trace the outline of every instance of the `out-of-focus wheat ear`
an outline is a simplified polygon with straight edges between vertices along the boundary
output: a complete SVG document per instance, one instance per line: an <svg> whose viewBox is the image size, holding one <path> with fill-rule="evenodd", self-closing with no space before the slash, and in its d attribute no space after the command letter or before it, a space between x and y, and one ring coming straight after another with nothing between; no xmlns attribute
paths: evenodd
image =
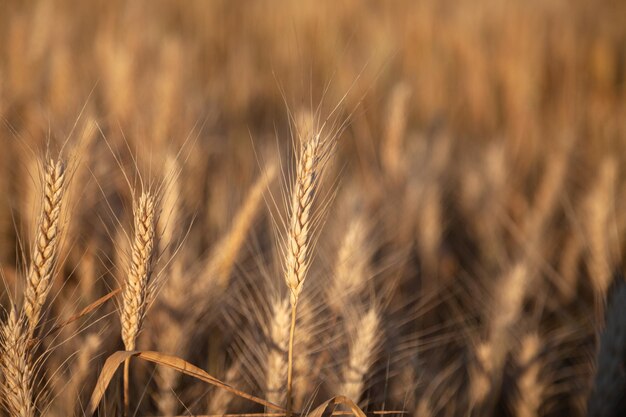
<svg viewBox="0 0 626 417"><path fill-rule="evenodd" d="M29 344L30 339L27 320L16 312L15 308L12 306L6 322L2 324L0 335L0 363L2 379L1 388L1 404L10 416L31 417L36 415L36 408L34 392L35 377L29 352L31 348Z"/></svg>
<svg viewBox="0 0 626 417"><path fill-rule="evenodd" d="M513 407L516 417L535 417L539 415L539 410L542 404L544 391L546 387L540 376L542 366L541 363L540 352L542 345L542 341L540 337L537 333L531 333L524 336L521 341L521 345L516 360L519 371L517 378L518 395L514 398Z"/></svg>
<svg viewBox="0 0 626 417"><path fill-rule="evenodd" d="M350 222L338 251L337 257L331 282L326 293L327 302L332 311L336 315L340 315L345 306L350 304L350 299L360 292L366 283L367 270L369 261L370 250L367 239L368 231L364 216L356 215Z"/></svg>
<svg viewBox="0 0 626 417"><path fill-rule="evenodd" d="M418 383L418 379L417 372L419 368L417 360L408 360L402 363L402 367L398 371L398 375L390 379L389 397L393 404L400 404L402 405L401 409L408 410L414 410L417 406L416 390Z"/></svg>
<svg viewBox="0 0 626 417"><path fill-rule="evenodd" d="M626 375L624 371L624 363L626 356L626 284L620 283L613 296L606 315L606 325L600 339L600 345L597 356L596 369L593 386L588 402L588 417L616 417L626 415L626 400L624 394L626 390Z"/></svg>
<svg viewBox="0 0 626 417"><path fill-rule="evenodd" d="M133 202L134 226L134 235L131 250L131 258L123 292L122 310L120 315L122 339L126 350L130 351L135 350L136 340L142 325L146 310L149 287L153 266L153 261L156 233L157 210L155 196L148 192L142 192L141 196ZM129 396L129 360L125 360L124 370L124 403L125 415L128 416Z"/></svg>
<svg viewBox="0 0 626 417"><path fill-rule="evenodd" d="M239 210L227 235L222 238L216 247L206 269L210 273L217 284L218 288L223 291L227 288L233 267L241 248L244 243L263 200L263 195L275 177L277 172L277 167L275 163L270 163L264 170L249 191L246 198L245 202Z"/></svg>
<svg viewBox="0 0 626 417"><path fill-rule="evenodd" d="M491 347L489 343L480 343L475 348L473 360L469 366L469 375L470 379L469 390L469 399L472 408L483 403L487 397L492 387L493 362L491 360Z"/></svg>
<svg viewBox="0 0 626 417"><path fill-rule="evenodd" d="M360 318L353 328L352 339L350 346L348 359L342 371L342 383L338 393L347 397L358 403L359 399L363 393L365 381L368 372L376 359L382 338L381 333L382 329L380 313L374 305L367 313Z"/></svg>
<svg viewBox="0 0 626 417"><path fill-rule="evenodd" d="M402 177L405 168L403 154L403 143L407 121L407 110L408 100L410 96L410 89L406 84L400 83L393 90L390 101L389 106L387 121L381 153L383 167L392 180L396 181Z"/></svg>
<svg viewBox="0 0 626 417"><path fill-rule="evenodd" d="M175 394L175 390L178 385L180 372L171 368L161 367L155 378L158 388L155 398L156 404L159 411L159 415L175 415L179 405L180 401Z"/></svg>
<svg viewBox="0 0 626 417"><path fill-rule="evenodd" d="M438 282L437 275L438 264L440 259L439 252L444 227L443 224L442 199L440 187L436 184L432 184L427 186L424 192L423 201L421 206L418 220L417 235L417 241L420 257L420 263L423 267L424 281L429 288L424 290L427 291Z"/></svg>
<svg viewBox="0 0 626 417"><path fill-rule="evenodd" d="M28 324L28 333L31 338L39 322L43 307L52 285L52 278L56 264L60 242L61 228L61 209L66 183L66 173L64 163L60 160L55 161L50 158L45 165L44 184L42 206L38 221L37 229L31 255L31 258L24 298L24 309Z"/></svg>
<svg viewBox="0 0 626 417"><path fill-rule="evenodd" d="M520 261L512 267L498 283L495 294L494 307L490 320L489 339L491 345L492 355L492 360L496 369L501 369L506 356L510 348L511 340L511 328L516 322L522 310L529 280L529 273L528 264L524 261Z"/></svg>
<svg viewBox="0 0 626 417"><path fill-rule="evenodd" d="M588 267L592 286L596 296L596 304L598 319L602 317L606 293L610 285L612 276L611 265L616 255L611 247L612 213L616 182L618 171L617 160L613 157L607 157L602 161L598 176L584 202L584 223L585 235L589 249Z"/></svg>
<svg viewBox="0 0 626 417"><path fill-rule="evenodd" d="M233 394L223 389L215 389L208 405L208 414L213 415L222 415L227 413L234 396ZM233 387L240 376L240 363L235 361L228 369L225 376L224 382L225 382Z"/></svg>
<svg viewBox="0 0 626 417"><path fill-rule="evenodd" d="M81 394L84 390L84 385L89 379L92 372L93 361L97 354L102 342L102 338L100 334L93 333L85 336L81 341L77 361L71 368L70 379L69 383L63 383L61 389L62 397L65 403L64 408L66 410L78 411L77 408L80 402Z"/></svg>
<svg viewBox="0 0 626 417"><path fill-rule="evenodd" d="M522 310L529 279L529 270L526 262L520 261L511 268L497 284L494 294L494 309L490 312L489 323L489 332L488 339L484 342L480 343L475 353L476 363L472 365L470 384L470 399L475 411L480 415L489 412L499 394L499 387L506 358L511 347L511 331Z"/></svg>
<svg viewBox="0 0 626 417"><path fill-rule="evenodd" d="M288 366L287 359L287 352L289 340L290 308L290 302L288 298L274 300L272 303L272 314L269 325L268 352L265 377L265 398L269 401L280 406L284 403L285 395L285 381L287 377Z"/></svg>
<svg viewBox="0 0 626 417"><path fill-rule="evenodd" d="M430 417L434 416L434 415L431 404L430 399L426 397L422 397L418 402L415 410L414 417Z"/></svg>
<svg viewBox="0 0 626 417"><path fill-rule="evenodd" d="M313 329L315 325L314 320L319 318L315 311L310 298L301 299L298 311L298 317L297 321L298 331L298 337L294 347L294 388L293 393L295 409L301 410L313 389L315 382L311 372L312 367L316 366L313 362L309 351L319 345L319 340L316 340Z"/></svg>
<svg viewBox="0 0 626 417"><path fill-rule="evenodd" d="M526 218L525 228L524 232L528 240L533 244L540 244L540 237L547 223L554 212L560 199L564 183L566 178L572 141L563 141L563 145L555 152L554 152L546 158L545 167L541 180L533 199L532 207L529 214Z"/></svg>
<svg viewBox="0 0 626 417"><path fill-rule="evenodd" d="M179 237L180 231L180 207L181 189L179 179L180 167L175 155L168 153L166 156L163 172L169 177L161 199L161 214L158 218L157 225L157 232L160 237L159 241L159 245L166 245L166 247L161 247L160 252L171 252L167 255L171 255L177 248L172 243L176 241Z"/></svg>

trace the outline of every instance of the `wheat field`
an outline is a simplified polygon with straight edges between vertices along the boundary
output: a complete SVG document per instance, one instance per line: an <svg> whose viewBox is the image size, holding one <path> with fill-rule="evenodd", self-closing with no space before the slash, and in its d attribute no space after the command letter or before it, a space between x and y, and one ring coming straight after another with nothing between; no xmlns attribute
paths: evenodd
<svg viewBox="0 0 626 417"><path fill-rule="evenodd" d="M518 0L324 1L162 0L140 1L0 0L0 416L145 416L320 417L329 415L443 417L626 416L626 294L622 262L626 240L626 176L621 168L626 156L626 2L606 0Z"/></svg>

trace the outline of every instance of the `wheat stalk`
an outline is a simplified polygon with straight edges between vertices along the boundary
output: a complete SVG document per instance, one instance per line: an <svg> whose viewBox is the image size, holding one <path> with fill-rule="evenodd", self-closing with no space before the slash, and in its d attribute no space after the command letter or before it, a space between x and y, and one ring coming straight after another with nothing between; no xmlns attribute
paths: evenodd
<svg viewBox="0 0 626 417"><path fill-rule="evenodd" d="M42 206L39 218L35 240L32 250L31 259L25 292L24 303L24 309L28 324L28 333L31 338L39 322L42 309L52 285L52 276L56 264L60 241L60 235L61 227L60 223L61 209L66 183L65 167L62 161L55 161L51 159L46 164L44 180L44 192Z"/></svg>

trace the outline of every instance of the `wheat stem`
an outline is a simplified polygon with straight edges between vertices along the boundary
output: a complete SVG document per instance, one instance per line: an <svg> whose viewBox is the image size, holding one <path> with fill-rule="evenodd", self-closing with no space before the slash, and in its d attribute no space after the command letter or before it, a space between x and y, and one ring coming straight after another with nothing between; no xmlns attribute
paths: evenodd
<svg viewBox="0 0 626 417"><path fill-rule="evenodd" d="M286 417L291 417L291 413L293 400L292 396L293 384L293 351L295 332L296 325L297 305L297 299L291 303L291 320L289 337L288 360L287 383L287 404L286 411L287 409Z"/></svg>

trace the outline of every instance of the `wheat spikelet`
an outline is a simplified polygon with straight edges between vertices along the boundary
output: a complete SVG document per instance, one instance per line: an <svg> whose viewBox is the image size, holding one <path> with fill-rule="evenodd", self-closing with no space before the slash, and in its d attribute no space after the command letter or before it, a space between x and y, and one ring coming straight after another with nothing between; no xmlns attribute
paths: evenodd
<svg viewBox="0 0 626 417"><path fill-rule="evenodd" d="M29 350L29 339L26 320L12 308L6 322L2 326L0 333L0 364L3 378L0 391L2 395L1 403L9 415L17 417L31 417L36 415L36 407L34 403L34 375Z"/></svg>
<svg viewBox="0 0 626 417"><path fill-rule="evenodd" d="M521 348L516 358L517 364L521 371L517 379L518 395L514 401L513 408L517 417L535 417L539 415L539 409L542 403L543 392L545 387L544 383L540 377L541 365L538 358L542 344L540 336L535 333L531 333L524 336L521 342Z"/></svg>
<svg viewBox="0 0 626 417"><path fill-rule="evenodd" d="M354 332L347 362L344 366L342 374L342 384L337 392L357 402L363 391L366 376L376 358L377 350L381 340L381 317L376 307L372 307L356 324L354 328Z"/></svg>
<svg viewBox="0 0 626 417"><path fill-rule="evenodd" d="M287 353L289 339L290 309L290 304L288 299L281 299L272 301L272 313L269 325L269 349L267 359L265 378L265 398L269 401L279 405L284 403L285 395L284 388L288 370Z"/></svg>
<svg viewBox="0 0 626 417"><path fill-rule="evenodd" d="M123 295L123 302L121 315L122 337L126 350L134 350L137 336L140 330L145 313L148 287L152 271L152 260L155 241L156 202L154 196L148 193L142 193L138 200L134 202L134 237L131 252L131 258Z"/></svg>
<svg viewBox="0 0 626 417"><path fill-rule="evenodd" d="M65 187L65 167L62 162L50 159L46 165L44 179L45 183L42 207L39 217L35 240L32 250L31 259L25 292L24 303L24 309L28 322L28 333L32 336L39 321L42 309L52 285L52 276L57 259L57 255L59 247L61 226L60 222L61 208Z"/></svg>

